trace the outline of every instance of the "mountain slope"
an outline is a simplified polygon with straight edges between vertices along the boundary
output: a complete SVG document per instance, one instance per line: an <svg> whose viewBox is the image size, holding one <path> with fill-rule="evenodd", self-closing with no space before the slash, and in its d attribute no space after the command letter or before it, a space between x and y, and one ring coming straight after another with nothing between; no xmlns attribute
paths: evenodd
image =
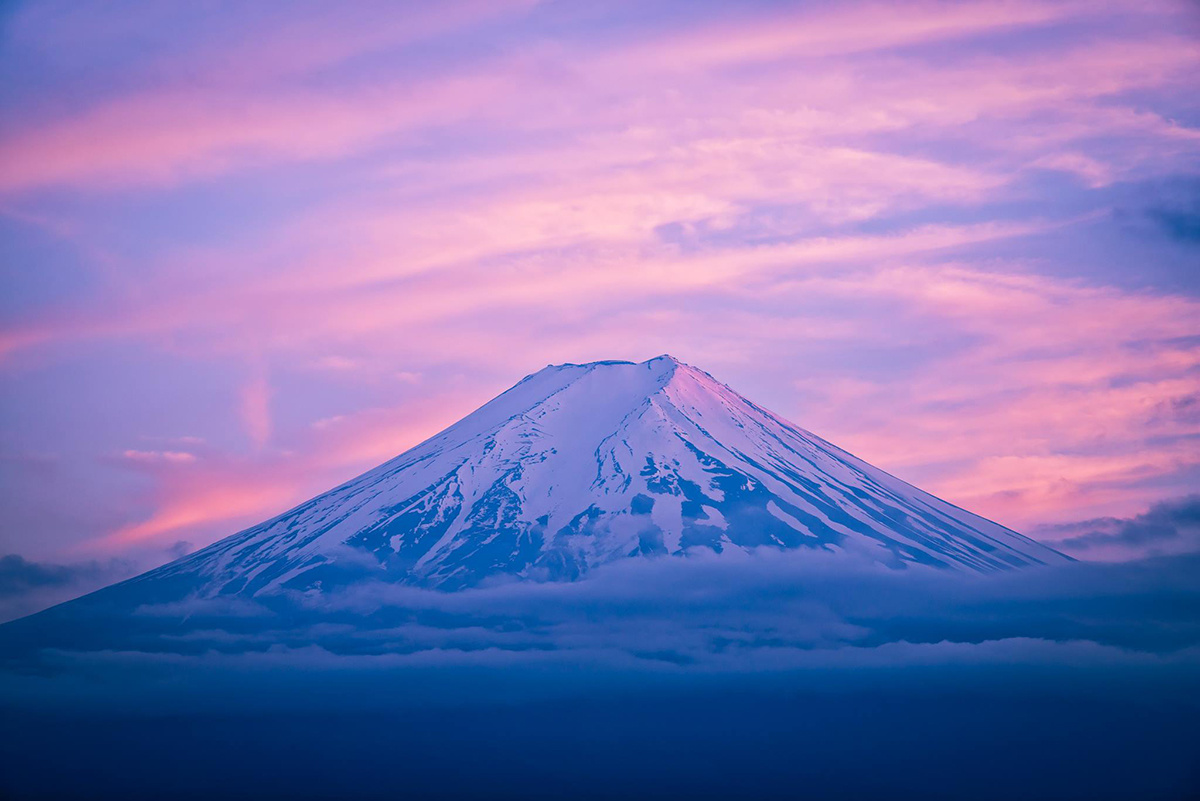
<svg viewBox="0 0 1200 801"><path fill-rule="evenodd" d="M571 579L600 564L626 557L679 554L695 548L810 547L862 550L895 565L911 562L984 571L1066 559L1053 550L912 487L753 404L704 372L664 356L641 363L605 362L551 366L528 377L459 422L402 455L298 507L133 581L189 576L199 578L206 593L247 594L323 587L366 572L390 580L453 589L500 575Z"/></svg>

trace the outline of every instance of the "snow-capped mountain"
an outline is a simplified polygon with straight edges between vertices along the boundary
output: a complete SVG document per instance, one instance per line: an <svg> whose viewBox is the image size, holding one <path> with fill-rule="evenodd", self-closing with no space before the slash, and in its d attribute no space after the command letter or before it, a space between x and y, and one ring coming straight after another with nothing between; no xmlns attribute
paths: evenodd
<svg viewBox="0 0 1200 801"><path fill-rule="evenodd" d="M384 579L454 590L498 575L574 579L594 567L618 559L753 547L851 549L897 565L910 562L983 571L1066 560L1056 551L934 497L883 472L752 403L706 373L665 355L642 363L611 361L551 366L529 376L454 425L390 461L283 514L141 577L197 579L205 593L270 594L279 589L317 589L364 569Z"/></svg>

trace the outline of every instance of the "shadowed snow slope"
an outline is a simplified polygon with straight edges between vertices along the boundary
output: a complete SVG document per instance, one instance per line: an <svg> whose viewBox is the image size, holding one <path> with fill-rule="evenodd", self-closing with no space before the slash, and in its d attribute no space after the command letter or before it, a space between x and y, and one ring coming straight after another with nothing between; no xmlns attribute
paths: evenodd
<svg viewBox="0 0 1200 801"><path fill-rule="evenodd" d="M209 593L249 595L326 587L362 576L450 589L475 584L493 576L575 579L590 567L628 557L684 554L695 548L806 547L852 551L898 566L910 562L983 571L1065 560L1058 552L910 486L755 405L702 371L664 355L642 363L604 362L550 366L526 378L467 417L400 456L277 517L133 581L188 577Z"/></svg>

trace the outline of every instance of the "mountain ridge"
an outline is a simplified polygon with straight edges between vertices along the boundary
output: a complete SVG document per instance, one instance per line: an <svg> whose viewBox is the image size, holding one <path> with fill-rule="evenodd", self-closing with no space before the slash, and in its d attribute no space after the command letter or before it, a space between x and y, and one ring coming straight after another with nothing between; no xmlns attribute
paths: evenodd
<svg viewBox="0 0 1200 801"><path fill-rule="evenodd" d="M1068 559L1049 548L919 490L751 402L705 372L665 354L643 362L611 360L551 365L527 376L467 416L404 453L284 513L138 578L147 580L194 573L208 594L252 595L290 590L318 590L362 575L454 590L497 578L576 579L593 567L623 558L687 554L693 548L807 547L864 551L893 566L917 563L984 572Z"/></svg>

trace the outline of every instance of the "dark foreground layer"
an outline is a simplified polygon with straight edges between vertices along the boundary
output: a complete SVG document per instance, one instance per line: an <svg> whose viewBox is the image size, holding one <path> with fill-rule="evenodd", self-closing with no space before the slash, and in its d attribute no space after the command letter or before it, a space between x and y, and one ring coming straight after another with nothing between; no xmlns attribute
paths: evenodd
<svg viewBox="0 0 1200 801"><path fill-rule="evenodd" d="M1195 706L1065 694L1046 683L1019 692L901 690L895 687L862 688L851 693L810 688L764 693L743 687L665 697L577 698L519 703L377 710L240 712L231 709L175 715L141 710L128 714L21 713L4 717L5 770L1 781L6 797L173 798L668 798L925 798L1184 799L1200 793L1200 727Z"/></svg>

